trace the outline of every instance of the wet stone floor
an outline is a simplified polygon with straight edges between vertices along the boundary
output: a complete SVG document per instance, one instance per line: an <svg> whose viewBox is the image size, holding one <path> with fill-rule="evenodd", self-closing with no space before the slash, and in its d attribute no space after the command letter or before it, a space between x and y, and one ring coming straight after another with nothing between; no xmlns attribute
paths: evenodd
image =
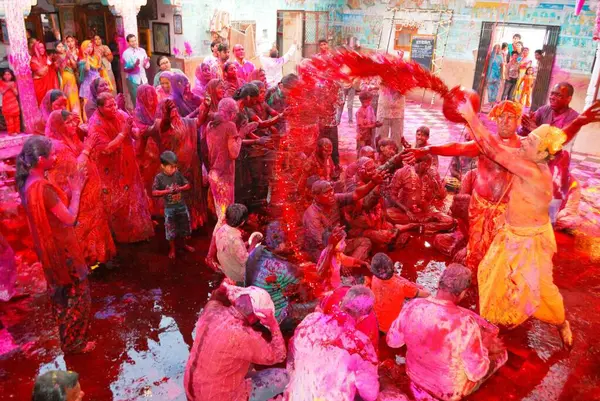
<svg viewBox="0 0 600 401"><path fill-rule="evenodd" d="M49 369L69 369L79 372L87 400L186 400L182 384L185 364L193 341L192 332L199 313L220 279L219 275L208 270L201 261L208 247L209 232L198 232L193 239L197 253L182 255L173 263L167 257L167 247L160 230L151 242L120 247L122 265L115 270L96 269L90 277L93 301L90 337L97 342L95 350L85 355L64 356L60 349L47 297L42 294L0 305L0 319L4 327L0 332L0 400L29 400L35 376ZM600 265L576 250L574 238L558 233L559 252L555 259L555 280L562 293L575 336L575 346L571 352L562 351L560 340L554 328L540 322L528 322L521 327L502 336L509 349L509 362L475 394L469 400L585 401L600 400ZM404 264L402 275L429 288L434 288L446 264L445 258L429 247L428 238L413 238L405 249L396 251L390 256ZM408 386L403 365L394 364L393 360L402 363L404 353L383 348L381 352L381 378L385 385L395 384L407 392ZM475 295L470 293L463 306L475 308Z"/></svg>

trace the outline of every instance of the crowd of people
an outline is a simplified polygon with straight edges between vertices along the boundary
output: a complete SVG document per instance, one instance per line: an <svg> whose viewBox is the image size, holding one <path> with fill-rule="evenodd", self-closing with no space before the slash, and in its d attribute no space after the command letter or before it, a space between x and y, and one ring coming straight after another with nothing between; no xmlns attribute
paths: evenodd
<svg viewBox="0 0 600 401"><path fill-rule="evenodd" d="M509 100L521 103L526 108L531 107L532 94L534 87L536 78L540 64L543 58L543 51L539 49L534 52L533 60L530 55L530 49L524 46L519 33L513 34L512 43L504 43L494 45L488 59L486 81L486 85L488 101L492 107L498 102L504 100Z"/></svg>
<svg viewBox="0 0 600 401"><path fill-rule="evenodd" d="M50 106L42 135L28 137L17 160L17 183L46 280L64 352L88 352L94 347L87 334L90 312L89 266L115 262L116 244L148 240L163 217L170 258L175 258L179 249L195 252L187 241L193 231L216 219L206 265L226 276L200 314L183 382L188 400L406 400L406 395L393 385L381 385L378 374L380 339L393 349L407 345L406 363L413 396L419 400L458 400L473 392L508 360L497 326L515 327L532 317L556 326L565 348L574 342L560 293L552 280L552 255L557 251L552 224L570 195L552 179L555 160L583 125L600 120L600 102L580 114L569 108L573 87L563 82L551 90L550 104L527 117L521 104L506 99L493 107L488 116L497 123L498 131L490 133L468 101L457 108L467 123L470 141L431 146L428 126L418 127L414 145L403 138L404 97L382 80L338 81L317 73L309 59L299 64L298 73L274 79L246 60L242 45L233 46L235 61L231 61L227 43L212 43L212 53L198 68L194 85L164 58L157 59L161 71L150 87L144 71L149 61L131 34L123 58L129 93L135 95L132 111L111 92L111 83L100 73L90 81L87 124L67 106L66 95L50 87L43 97ZM454 261L444 270L435 294L405 278L386 252L404 247L416 235L432 235L434 246ZM357 161L347 167L340 163L338 144L339 111L358 89L361 106L356 113ZM43 391L82 394L76 374L52 371L37 379L33 400L44 400ZM458 305L476 279L481 316ZM283 181L294 183L283 198L301 212L294 221L277 206ZM437 156L453 156L453 186L439 175ZM265 216L268 223L250 233L246 231L250 212ZM333 57L326 40L322 39L315 60ZM270 55L280 65L287 60L275 52ZM448 190L458 192L448 207ZM93 44L87 46L89 59L95 55ZM256 371L254 364L273 367ZM305 82L316 83L307 93ZM558 196L560 206L552 209Z"/></svg>

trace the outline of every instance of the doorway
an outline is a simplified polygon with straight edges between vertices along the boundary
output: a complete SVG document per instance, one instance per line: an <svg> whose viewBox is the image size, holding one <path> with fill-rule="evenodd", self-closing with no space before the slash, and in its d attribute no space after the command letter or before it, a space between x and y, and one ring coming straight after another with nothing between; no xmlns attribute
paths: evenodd
<svg viewBox="0 0 600 401"><path fill-rule="evenodd" d="M309 57L318 52L318 41L321 39L331 40L333 35L328 12L317 12L297 10L277 10L277 46L280 54L284 54L289 48L296 38L300 47L302 57Z"/></svg>
<svg viewBox="0 0 600 401"><path fill-rule="evenodd" d="M530 110L534 111L546 103L552 70L554 63L560 30L560 26L539 25L511 23L483 22L482 25L473 85L473 89L478 93L482 100L482 106L488 103L487 88L487 79L491 53L495 44L512 43L513 34L520 34L523 46L529 48L529 57L535 72L535 79L532 93ZM542 59L535 62L535 53L537 49L542 50ZM497 99L501 99L502 94L500 90ZM501 79L500 89L502 89L504 83ZM519 101L519 97L514 100Z"/></svg>

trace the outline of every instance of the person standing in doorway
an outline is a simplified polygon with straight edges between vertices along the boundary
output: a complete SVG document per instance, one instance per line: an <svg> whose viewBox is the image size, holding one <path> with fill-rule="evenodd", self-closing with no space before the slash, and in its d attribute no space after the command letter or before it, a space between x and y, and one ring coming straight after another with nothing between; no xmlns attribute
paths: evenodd
<svg viewBox="0 0 600 401"><path fill-rule="evenodd" d="M137 89L140 85L149 83L145 71L150 65L150 61L145 50L139 47L138 40L136 36L132 34L128 34L126 38L128 44L128 48L123 53L124 70L126 75L126 80L130 98L134 107L136 105Z"/></svg>
<svg viewBox="0 0 600 401"><path fill-rule="evenodd" d="M502 96L502 100L513 100L514 92L519 76L519 69L518 54L516 51L512 51L511 59L507 66L506 70L505 79L505 84Z"/></svg>

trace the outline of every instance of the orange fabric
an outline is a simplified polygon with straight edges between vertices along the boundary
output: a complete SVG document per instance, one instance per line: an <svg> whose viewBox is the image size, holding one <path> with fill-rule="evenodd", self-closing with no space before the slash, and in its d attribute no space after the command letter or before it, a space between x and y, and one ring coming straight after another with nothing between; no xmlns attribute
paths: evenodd
<svg viewBox="0 0 600 401"><path fill-rule="evenodd" d="M47 64L48 56L35 56L31 58L30 66L34 74L34 88L38 104L40 105L46 93L50 90L59 88L59 82L57 72L53 64L49 65ZM35 74L44 67L47 67L48 69L45 75L36 78Z"/></svg>
<svg viewBox="0 0 600 401"><path fill-rule="evenodd" d="M506 203L495 204L482 198L474 191L471 197L469 208L469 241L467 247L467 257L466 261L467 265L471 270L476 271L481 261L486 254L499 229L504 225L505 221Z"/></svg>
<svg viewBox="0 0 600 401"><path fill-rule="evenodd" d="M500 117L504 112L508 112L513 114L517 116L517 117L521 117L523 109L522 105L518 103L513 101L505 100L493 107L490 111L488 115L490 119L494 120Z"/></svg>
<svg viewBox="0 0 600 401"><path fill-rule="evenodd" d="M73 227L67 226L57 219L49 209L53 206L48 201L48 197L45 193L56 195L59 201L67 205L67 196L62 190L45 180L39 180L29 185L25 193L25 205L30 229L38 257L42 264L49 287L71 285L87 276L87 268L78 242Z"/></svg>
<svg viewBox="0 0 600 401"><path fill-rule="evenodd" d="M382 280L374 276L372 277L370 286L375 296L375 301L374 310L379 326L380 331L387 333L393 322L401 312L405 299L411 299L417 296L418 292L417 285L401 277L395 275L389 280Z"/></svg>
<svg viewBox="0 0 600 401"><path fill-rule="evenodd" d="M20 116L20 110L18 98L16 94L10 89L8 89L9 83L4 81L0 81L0 92L3 93L2 98L2 111L4 116ZM16 85L16 82L10 82L14 85Z"/></svg>

